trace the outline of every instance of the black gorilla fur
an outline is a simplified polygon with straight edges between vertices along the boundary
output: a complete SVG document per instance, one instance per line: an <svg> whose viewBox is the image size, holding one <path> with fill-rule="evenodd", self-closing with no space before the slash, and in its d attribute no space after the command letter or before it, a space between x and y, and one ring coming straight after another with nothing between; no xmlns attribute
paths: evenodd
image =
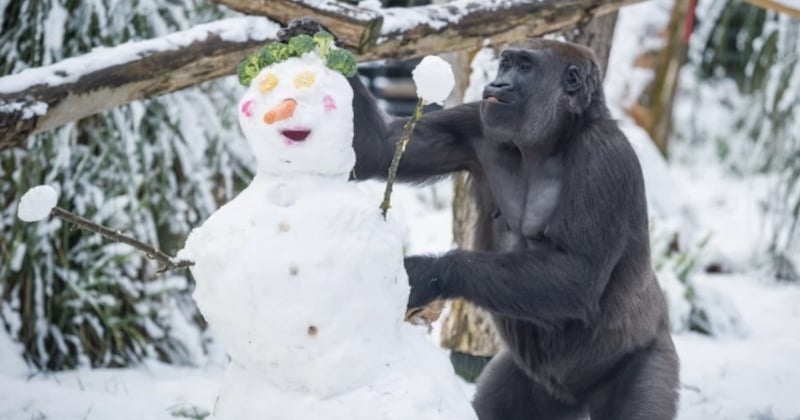
<svg viewBox="0 0 800 420"><path fill-rule="evenodd" d="M399 180L417 182L464 170L470 173L478 211L474 251L453 251L441 256L416 256L405 259L411 287L409 308L421 307L437 298L464 298L490 311L505 345L479 378L474 405L480 420L567 419L590 417L594 420L667 420L675 417L678 394L678 360L669 331L666 303L651 266L646 201L639 160L605 105L600 73L592 52L583 46L536 39L520 47L503 50L497 78L485 88L482 101L426 114L419 122L399 167ZM382 114L364 85L355 77L350 79L354 92L356 175L359 179L385 177L395 144L402 132L405 119L391 119ZM314 21L295 22L282 36L317 30Z"/></svg>

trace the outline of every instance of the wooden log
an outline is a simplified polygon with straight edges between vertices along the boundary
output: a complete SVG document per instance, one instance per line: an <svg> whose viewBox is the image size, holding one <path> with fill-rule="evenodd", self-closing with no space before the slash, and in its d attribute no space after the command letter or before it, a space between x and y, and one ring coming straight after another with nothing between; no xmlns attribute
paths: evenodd
<svg viewBox="0 0 800 420"><path fill-rule="evenodd" d="M242 57L262 45L267 38L275 36L279 26L262 18L251 17L225 20L170 35L162 39L122 44L114 48L98 50L80 57L63 61L50 66L26 70L17 75L0 78L0 150L22 145L29 136L137 100L149 98L188 87L203 81L230 74L234 71ZM233 26L238 26L241 33L231 33Z"/></svg>
<svg viewBox="0 0 800 420"><path fill-rule="evenodd" d="M778 12L786 14L794 18L800 19L800 7L796 2L794 6L785 1L765 0L743 0L745 1L759 7L767 9L774 10Z"/></svg>
<svg viewBox="0 0 800 420"><path fill-rule="evenodd" d="M663 33L664 43L663 48L655 54L655 59L651 63L654 67L654 77L634 104L627 111L634 121L648 132L661 153L666 157L669 151L669 139L672 127L673 105L679 80L681 66L685 60L688 47L684 36L687 22L686 17L688 13L692 13L690 0L675 0L672 9L670 19ZM648 56L655 52L647 52Z"/></svg>
<svg viewBox="0 0 800 420"><path fill-rule="evenodd" d="M434 53L480 49L488 39L493 45L502 45L562 30L578 23L588 21L593 17L612 12L626 5L636 3L641 0L583 0L511 1L459 0L450 3L409 8L391 8L383 10L384 19L382 32L377 45L362 54L360 59L412 58ZM409 26L407 22L419 22L415 25Z"/></svg>
<svg viewBox="0 0 800 420"><path fill-rule="evenodd" d="M345 3L333 0L312 1L308 0L271 0L267 1L241 0L211 0L215 2L247 14L265 16L285 26L293 19L305 16L312 16L323 25L335 33L340 42L356 52L361 52L369 46L374 44L379 34L383 19L382 14L376 11L358 7Z"/></svg>
<svg viewBox="0 0 800 420"><path fill-rule="evenodd" d="M235 72L237 64L247 54L277 35L278 25L258 16L230 19L203 25L159 39L128 43L43 67L0 78L0 150L23 145L29 136L137 100L158 96ZM407 59L430 54L479 49L487 39L499 45L549 33L641 0L459 0L448 4L401 8L382 9L383 25L376 45L363 44L364 51L358 55L359 61L379 59ZM331 16L331 10L312 9L311 17ZM338 35L338 23L328 25ZM225 5L236 0L217 0ZM355 19L345 14L343 21ZM303 2L306 7L313 3Z"/></svg>

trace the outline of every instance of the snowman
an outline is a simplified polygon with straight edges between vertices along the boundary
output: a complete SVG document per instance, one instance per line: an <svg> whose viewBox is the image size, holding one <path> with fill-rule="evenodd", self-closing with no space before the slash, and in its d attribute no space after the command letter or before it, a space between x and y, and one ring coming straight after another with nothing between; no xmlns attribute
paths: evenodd
<svg viewBox="0 0 800 420"><path fill-rule="evenodd" d="M402 230L396 221L383 218L375 201L347 179L354 165L352 91L345 76L353 76L356 68L352 54L333 46L330 35L322 32L312 37L302 35L285 44L274 43L246 59L239 68L240 81L248 88L238 106L240 125L258 164L254 180L235 198L223 206L189 236L180 257L196 261L191 270L197 284L193 298L231 359L214 411L214 419L349 420L470 420L476 417L446 356L425 339L425 332L402 321L409 289L403 265Z"/></svg>

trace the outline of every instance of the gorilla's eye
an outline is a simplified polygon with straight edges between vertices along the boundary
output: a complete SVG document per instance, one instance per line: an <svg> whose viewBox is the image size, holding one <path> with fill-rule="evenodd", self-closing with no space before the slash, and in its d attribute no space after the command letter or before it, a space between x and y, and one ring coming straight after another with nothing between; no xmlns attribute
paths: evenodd
<svg viewBox="0 0 800 420"><path fill-rule="evenodd" d="M527 73L531 70L531 66L530 63L525 62L521 62L519 66L519 70L523 73Z"/></svg>
<svg viewBox="0 0 800 420"><path fill-rule="evenodd" d="M571 64L566 70L564 76L564 88L567 93L575 93L580 89L581 85L580 72L577 66Z"/></svg>
<svg viewBox="0 0 800 420"><path fill-rule="evenodd" d="M505 58L503 58L500 63L499 66L499 70L504 71L506 71L510 69L511 65L509 60Z"/></svg>

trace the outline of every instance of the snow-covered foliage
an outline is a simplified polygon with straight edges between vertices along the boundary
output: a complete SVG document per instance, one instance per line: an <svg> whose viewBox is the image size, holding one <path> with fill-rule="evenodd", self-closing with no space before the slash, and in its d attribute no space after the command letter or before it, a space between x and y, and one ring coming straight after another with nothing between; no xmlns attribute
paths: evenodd
<svg viewBox="0 0 800 420"><path fill-rule="evenodd" d="M125 245L107 242L99 237L73 230L54 219L28 225L16 218L17 204L25 190L42 183L60 186L59 205L111 228L121 230L173 254L179 248L189 229L230 198L249 176L251 161L236 124L235 103L241 89L232 77L152 100L137 102L33 137L24 148L0 152L0 317L13 338L23 343L26 359L39 368L58 369L80 365L121 366L150 355L174 362L193 363L202 358L201 336L194 307L188 297L190 278L182 272L156 276L157 264ZM58 0L0 1L0 74L7 75L82 54L100 46L111 47L127 41L157 38L221 16L221 11L200 0L100 0L89 2Z"/></svg>
<svg viewBox="0 0 800 420"><path fill-rule="evenodd" d="M776 278L787 280L800 280L800 229L798 225L800 202L800 98L797 94L800 90L800 21L741 2L715 1L698 3L698 16L700 24L693 36L689 52L689 63L683 71L675 116L676 137L674 147L676 158L690 162L713 159L722 161L732 175L751 177L763 174L773 180L765 186L770 190L764 201L764 224L758 252L748 257L764 262ZM691 112L703 108L703 113Z"/></svg>

